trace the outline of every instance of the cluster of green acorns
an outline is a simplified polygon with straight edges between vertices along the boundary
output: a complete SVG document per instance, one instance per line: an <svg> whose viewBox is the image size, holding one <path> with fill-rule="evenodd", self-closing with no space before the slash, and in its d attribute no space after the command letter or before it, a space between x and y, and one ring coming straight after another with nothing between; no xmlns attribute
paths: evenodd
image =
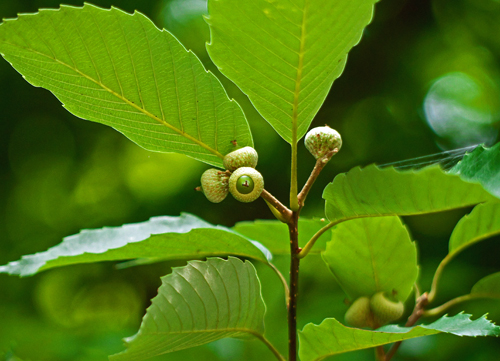
<svg viewBox="0 0 500 361"><path fill-rule="evenodd" d="M255 170L258 159L258 155L254 148L248 146L236 150L228 154L224 157L223 162L226 171L213 168L207 170L202 174L201 181L201 191L204 193L208 200L214 203L218 203L224 200L229 192L238 200L242 202L251 202L257 199L261 194L264 188L264 181L261 173Z"/></svg>
<svg viewBox="0 0 500 361"><path fill-rule="evenodd" d="M254 148L247 146L233 151L225 156L223 160L225 171L214 168L208 169L202 174L201 181L201 187L196 188L204 193L208 200L214 203L222 202L230 192L237 201L248 203L258 199L264 189L264 181L261 173L255 170L258 159L258 155ZM315 128L309 131L305 138L305 146L317 160L335 149L339 150L342 144L339 133L329 126Z"/></svg>
<svg viewBox="0 0 500 361"><path fill-rule="evenodd" d="M404 314L404 304L393 296L385 292L379 292L374 294L371 298L364 296L357 299L351 304L345 315L345 319L346 323L354 327L361 328L367 327L373 329L377 328L397 320Z"/></svg>

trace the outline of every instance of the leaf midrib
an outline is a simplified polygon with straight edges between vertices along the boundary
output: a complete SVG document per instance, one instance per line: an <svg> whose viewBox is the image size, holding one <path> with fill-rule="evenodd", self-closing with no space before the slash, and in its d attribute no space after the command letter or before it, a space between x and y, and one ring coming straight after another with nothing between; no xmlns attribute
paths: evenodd
<svg viewBox="0 0 500 361"><path fill-rule="evenodd" d="M56 58L46 54L42 53L31 48L25 47L5 41L3 42L9 45L47 58L63 66L64 66L99 86L106 91L121 100L125 103L139 111L143 114L176 132L180 135L197 144L208 151L212 153L221 159L225 158L220 152L170 124L163 119L156 116L145 109L137 105L133 102L108 87L100 81L95 79L79 70L79 69L68 64Z"/></svg>

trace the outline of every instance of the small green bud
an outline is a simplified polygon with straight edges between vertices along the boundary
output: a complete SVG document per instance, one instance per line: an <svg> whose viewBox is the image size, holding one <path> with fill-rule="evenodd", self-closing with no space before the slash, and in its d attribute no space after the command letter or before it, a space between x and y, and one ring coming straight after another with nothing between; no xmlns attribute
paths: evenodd
<svg viewBox="0 0 500 361"><path fill-rule="evenodd" d="M381 326L386 324L397 320L403 315L404 311L404 304L383 292L378 292L372 296L370 302L370 306L374 315L374 320L377 326Z"/></svg>
<svg viewBox="0 0 500 361"><path fill-rule="evenodd" d="M229 179L229 190L234 197L239 201L247 203L256 200L261 194L264 188L264 183L262 175L256 170L250 167L240 167L232 173Z"/></svg>
<svg viewBox="0 0 500 361"><path fill-rule="evenodd" d="M373 316L371 312L370 305L370 298L362 296L364 297L360 297L353 302L347 311L345 315L345 321L347 324L357 328L372 327L373 323Z"/></svg>
<svg viewBox="0 0 500 361"><path fill-rule="evenodd" d="M335 149L340 150L342 144L342 140L340 134L335 130L327 126L322 127L317 127L312 129L306 134L305 139L305 146L314 157L318 159L324 156Z"/></svg>
<svg viewBox="0 0 500 361"><path fill-rule="evenodd" d="M258 159L258 155L254 148L248 146L236 150L226 155L223 160L224 167L229 170L233 171L241 167L248 167L255 168L257 164Z"/></svg>
<svg viewBox="0 0 500 361"><path fill-rule="evenodd" d="M213 168L207 170L202 174L201 179L201 189L209 201L214 203L218 203L225 199L229 191L229 184L228 186L229 177L225 172L218 169Z"/></svg>

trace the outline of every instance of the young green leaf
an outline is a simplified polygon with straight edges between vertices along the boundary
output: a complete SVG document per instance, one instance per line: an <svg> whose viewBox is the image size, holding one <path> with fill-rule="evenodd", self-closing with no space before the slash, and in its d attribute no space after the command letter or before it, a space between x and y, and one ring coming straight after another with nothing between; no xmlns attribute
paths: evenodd
<svg viewBox="0 0 500 361"><path fill-rule="evenodd" d="M487 276L483 278L479 281L473 286L470 294L474 297L479 297L500 299L500 272L498 272Z"/></svg>
<svg viewBox="0 0 500 361"><path fill-rule="evenodd" d="M338 222L354 218L396 215L415 215L442 211L469 206L484 202L495 198L482 188L480 184L467 182L456 175L446 173L438 165L424 168L419 170L399 171L391 167L380 169L374 165L370 165L364 168L356 167L346 173L340 174L324 190L323 197L326 201L326 215L331 222Z"/></svg>
<svg viewBox="0 0 500 361"><path fill-rule="evenodd" d="M78 117L111 126L141 146L152 151L180 153L215 166L223 167L222 158L234 148L230 141L236 140L240 146L253 146L251 134L242 110L236 102L229 99L218 79L212 74L206 71L197 57L183 47L175 37L165 30L161 31L144 15L137 12L132 15L115 8L102 9L86 3L82 8L63 6L58 10L41 10L36 14L21 14L18 19L7 19L0 25L0 53L31 85L48 89L63 103L65 108Z"/></svg>
<svg viewBox="0 0 500 361"><path fill-rule="evenodd" d="M290 255L289 234L288 226L278 220L257 220L255 221L246 221L237 223L233 228L233 230L251 239L258 241L268 249L274 255ZM303 247L315 233L327 224L327 223L318 219L309 219L301 217L298 222L299 238L299 246ZM325 249L326 242L331 238L331 232L327 230L320 238L311 252L311 254L318 254Z"/></svg>
<svg viewBox="0 0 500 361"><path fill-rule="evenodd" d="M224 75L236 83L249 97L255 107L283 138L290 143L296 143L306 132L328 93L334 80L340 76L344 69L348 53L360 40L364 29L372 19L374 4L377 0L338 0L334 1L312 0L264 0L252 1L230 0L210 0L208 4L209 16L207 20L211 31L211 41L208 47L209 55Z"/></svg>
<svg viewBox="0 0 500 361"><path fill-rule="evenodd" d="M416 245L411 240L409 233L398 217L381 217L377 218L364 218L352 220L338 225L332 230L332 240L327 243L326 249L322 254L324 260L343 289L352 300L365 296L369 297L378 292L384 291L390 294L395 290L397 299L405 301L412 289L418 274Z"/></svg>
<svg viewBox="0 0 500 361"><path fill-rule="evenodd" d="M484 316L473 321L470 319L471 315L461 313L452 317L444 316L431 324L412 327L400 327L396 325L388 325L373 331L351 328L344 326L336 320L331 318L324 320L320 325L308 324L299 333L299 340L300 344L299 353L301 361L318 361L332 355L384 345L413 338L441 333L448 333L460 336L500 336L500 327L495 325L488 320Z"/></svg>
<svg viewBox="0 0 500 361"><path fill-rule="evenodd" d="M477 147L473 152L464 156L463 160L450 170L451 173L460 175L462 178L471 181L476 181L482 184L485 189L498 198L500 198L500 142L494 146L489 148L482 146Z"/></svg>
<svg viewBox="0 0 500 361"><path fill-rule="evenodd" d="M486 203L477 205L471 212L460 220L454 229L450 238L449 247L449 257L452 257L467 247L478 242L486 239L495 235L500 234L500 202L488 202Z"/></svg>
<svg viewBox="0 0 500 361"><path fill-rule="evenodd" d="M266 262L266 256L270 257L269 252L263 246L240 235L225 227L212 225L195 216L188 214L183 214L179 217L156 217L141 223L129 224L119 227L107 227L102 229L84 230L78 234L67 237L58 245L51 248L44 252L24 256L19 260L0 267L0 273L8 273L12 275L29 276L51 268L74 264L133 259L141 258L153 261L159 261L173 259L191 259L217 255L222 256L233 255L251 258Z"/></svg>
<svg viewBox="0 0 500 361"><path fill-rule="evenodd" d="M263 339L265 306L261 294L260 283L253 264L231 257L227 260L212 258L204 262L198 261L190 261L187 266L174 269L172 273L162 278L162 285L143 319L140 329L136 335L126 339L127 350L110 357L111 361L142 360L159 355L205 344L223 338L250 335Z"/></svg>

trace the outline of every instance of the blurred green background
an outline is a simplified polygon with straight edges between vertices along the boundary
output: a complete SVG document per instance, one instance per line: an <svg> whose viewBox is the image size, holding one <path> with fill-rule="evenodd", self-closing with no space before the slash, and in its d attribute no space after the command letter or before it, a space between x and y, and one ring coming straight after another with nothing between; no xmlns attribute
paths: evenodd
<svg viewBox="0 0 500 361"><path fill-rule="evenodd" d="M373 23L368 27L360 44L351 51L345 72L336 82L312 126L328 124L343 135L344 147L319 178L303 212L304 216L323 217L322 188L337 174L358 165L391 162L479 143L494 144L498 137L500 112L500 0L383 0L377 5ZM183 211L193 213L213 223L231 226L237 221L273 218L262 199L245 206L229 197L222 203L215 205L193 190L206 166L183 156L146 152L109 127L78 119L67 112L48 91L32 87L2 59L0 68L0 265L18 259L21 255L42 251L83 228L95 228L142 221L156 215L178 215ZM183 262L151 265L119 270L109 263L61 268L23 279L0 274L0 360L105 360L107 355L122 350L121 338L135 334L145 309L160 283L159 278ZM199 56L205 66L221 78L228 91L243 107L251 126L260 160L258 168L265 177L267 189L284 201L288 200L290 148L258 114L237 87L221 76L207 56L204 43L209 40L209 29L200 15L206 13L206 0L100 0L91 2L104 8L113 5L129 12L137 10L149 16L159 27L168 29ZM303 262L299 308L299 326L331 317L342 319L345 312L344 296L324 266L312 256ZM470 339L439 335L405 342L395 360L498 360L500 341L490 338ZM427 289L436 266L447 251L447 239L457 220L471 209L405 219L418 243L421 266L421 285ZM445 273L443 287L438 302L466 293L475 282L487 274L500 271L500 244L495 239L473 247L456 259ZM272 359L271 354L261 344L228 339L191 350L165 355L154 360L253 360ZM269 269L257 265L268 309L266 324L268 337L285 353L287 340L284 302L278 279ZM11 18L22 12L35 12L40 8L58 8L58 0L1 0L0 17ZM490 319L500 322L500 302L476 301L454 308L451 314L464 310L478 317L489 312ZM300 142L299 151L299 183L304 183L315 162ZM373 352L369 350L338 356L338 360L373 360ZM286 272L287 259L276 259L278 266ZM65 1L66 4L81 6L81 2Z"/></svg>

